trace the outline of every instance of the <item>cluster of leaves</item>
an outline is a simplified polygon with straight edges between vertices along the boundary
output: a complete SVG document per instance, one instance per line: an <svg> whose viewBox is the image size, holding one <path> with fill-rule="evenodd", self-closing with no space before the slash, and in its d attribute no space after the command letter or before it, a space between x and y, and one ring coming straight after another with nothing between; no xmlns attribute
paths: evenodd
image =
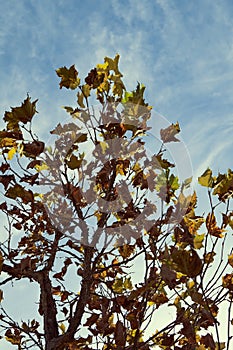
<svg viewBox="0 0 233 350"><path fill-rule="evenodd" d="M209 168L197 181L208 189L210 210L206 215L197 215L197 194L186 196L184 191L190 183L190 179L181 185L173 170L175 166L165 156L167 143L178 142L179 124L175 123L160 131L162 147L149 158L146 154L144 137L149 129L147 122L151 116L151 107L144 101L145 86L138 84L133 92L127 92L119 68L119 54L114 59L106 57L103 64L99 64L90 71L82 85L75 66L59 68L56 72L61 79L59 88L78 89L76 107L64 107L74 120L64 125L58 124L51 133L56 139L54 147L47 147L32 133L32 120L36 112L36 102L27 97L20 107L16 107L5 113L6 128L0 132L0 143L2 162L0 167L2 188L5 199L0 205L1 212L6 215L5 238L0 241L1 304L0 327L5 340L21 349L71 350L78 349L126 350L140 349L211 350L230 349L230 332L233 283L233 251L226 251L229 240L229 232L233 225L233 212L230 206L233 186L233 171L214 177ZM38 317L26 322L12 319L4 307L5 285L10 282L15 285L22 279L36 282L40 291ZM219 311L223 300L228 302L226 339L222 341L219 334ZM164 307L173 310L173 319L162 326L156 320L162 317ZM94 92L100 105L98 113L90 107L89 100ZM133 277L132 264L142 267L142 276ZM90 227L88 220L95 224L95 230L90 239ZM91 160L86 155L91 143L93 147ZM50 188L45 192L38 192L38 188ZM217 221L217 215L221 212L222 216ZM157 206L158 202L161 209L158 214Z"/></svg>

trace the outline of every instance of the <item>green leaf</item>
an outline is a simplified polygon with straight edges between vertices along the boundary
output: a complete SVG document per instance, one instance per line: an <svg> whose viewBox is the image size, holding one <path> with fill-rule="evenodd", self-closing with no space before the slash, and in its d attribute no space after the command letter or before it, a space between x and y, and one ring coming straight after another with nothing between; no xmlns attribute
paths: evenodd
<svg viewBox="0 0 233 350"><path fill-rule="evenodd" d="M59 86L60 84L60 89L63 87L74 90L75 89L79 86L80 82L80 78L78 76L78 72L75 68L75 65L73 65L69 68L65 67L66 66L57 69L56 72L57 74L61 79Z"/></svg>
<svg viewBox="0 0 233 350"><path fill-rule="evenodd" d="M145 87L142 83L141 85L138 81L136 88L136 89L131 92L125 92L124 98L122 99L122 103L127 104L127 103L131 104L140 105L147 107L148 105L149 104L145 103L144 97Z"/></svg>
<svg viewBox="0 0 233 350"><path fill-rule="evenodd" d="M172 173L171 176L169 178L169 185L170 185L172 190L174 191L178 189L180 185L179 184L179 179L178 177L173 175Z"/></svg>
<svg viewBox="0 0 233 350"><path fill-rule="evenodd" d="M210 187L210 189L213 185L213 183L212 170L208 168L199 178L198 176L198 183L203 186L208 187Z"/></svg>

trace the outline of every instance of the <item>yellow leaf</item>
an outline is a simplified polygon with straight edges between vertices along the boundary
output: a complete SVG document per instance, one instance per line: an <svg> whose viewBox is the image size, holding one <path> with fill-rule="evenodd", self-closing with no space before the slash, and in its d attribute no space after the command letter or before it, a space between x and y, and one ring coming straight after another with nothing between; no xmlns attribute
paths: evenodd
<svg viewBox="0 0 233 350"><path fill-rule="evenodd" d="M233 254L232 254L228 256L228 262L233 268Z"/></svg>
<svg viewBox="0 0 233 350"><path fill-rule="evenodd" d="M187 284L188 289L191 289L195 284L196 283L192 280L190 281L188 281Z"/></svg>
<svg viewBox="0 0 233 350"><path fill-rule="evenodd" d="M198 235L198 233L194 238L193 243L194 241L194 247L195 249L199 249L203 247L203 243L202 245L205 235L206 234L202 234Z"/></svg>
<svg viewBox="0 0 233 350"><path fill-rule="evenodd" d="M124 286L123 279L124 278L116 278L112 287L113 291L116 293L117 293L121 294L123 291Z"/></svg>
<svg viewBox="0 0 233 350"><path fill-rule="evenodd" d="M185 223L188 227L189 232L193 235L196 234L196 233L204 222L205 221L203 217L197 216L195 216L195 214L194 209L191 209L190 211L184 218Z"/></svg>
<svg viewBox="0 0 233 350"><path fill-rule="evenodd" d="M121 75L119 71L118 66L120 55L118 54L117 53L114 59L112 59L109 57L105 57L104 62L105 60L105 64L108 64L108 68L109 70L113 70L116 74L120 74Z"/></svg>
<svg viewBox="0 0 233 350"><path fill-rule="evenodd" d="M40 165L37 164L35 167L35 169L39 172L43 171L44 170L48 170L49 168L47 164L45 163L43 163Z"/></svg>
<svg viewBox="0 0 233 350"><path fill-rule="evenodd" d="M114 315L113 313L109 318L108 321L109 325L112 326L113 325Z"/></svg>
<svg viewBox="0 0 233 350"><path fill-rule="evenodd" d="M85 108L85 106L83 102L84 97L83 93L78 92L77 97L78 97L78 101L77 101L79 105L81 108Z"/></svg>
<svg viewBox="0 0 233 350"><path fill-rule="evenodd" d="M14 146L15 144L15 139L7 137L6 137L0 140L0 147L5 147Z"/></svg>
<svg viewBox="0 0 233 350"><path fill-rule="evenodd" d="M108 62L106 62L102 64L97 64L97 69L101 71L106 71L108 68Z"/></svg>
<svg viewBox="0 0 233 350"><path fill-rule="evenodd" d="M211 169L208 168L199 178L198 176L198 183L203 186L208 187L212 187L213 184L213 180L212 173Z"/></svg>
<svg viewBox="0 0 233 350"><path fill-rule="evenodd" d="M102 217L103 213L99 212L100 211L95 211L94 215L97 217L97 221L99 222Z"/></svg>
<svg viewBox="0 0 233 350"><path fill-rule="evenodd" d="M90 96L90 92L91 88L88 84L86 84L82 86L82 90L83 94L85 97L89 97Z"/></svg>
<svg viewBox="0 0 233 350"><path fill-rule="evenodd" d="M8 160L12 160L13 157L17 150L17 148L16 147L12 147L8 152L7 160L8 158Z"/></svg>
<svg viewBox="0 0 233 350"><path fill-rule="evenodd" d="M63 335L65 332L66 328L64 324L65 323L61 323L59 326L60 330L61 329Z"/></svg>
<svg viewBox="0 0 233 350"><path fill-rule="evenodd" d="M138 172L142 170L139 163L137 161L132 168L133 171Z"/></svg>
<svg viewBox="0 0 233 350"><path fill-rule="evenodd" d="M182 278L185 274L184 274L180 272L176 272L176 278L178 279Z"/></svg>
<svg viewBox="0 0 233 350"><path fill-rule="evenodd" d="M40 193L35 193L34 196L34 198L38 197L43 200L44 196L44 194Z"/></svg>
<svg viewBox="0 0 233 350"><path fill-rule="evenodd" d="M102 154L105 154L107 148L108 149L109 148L108 144L106 142L102 141L100 141L100 144L99 142L102 152Z"/></svg>

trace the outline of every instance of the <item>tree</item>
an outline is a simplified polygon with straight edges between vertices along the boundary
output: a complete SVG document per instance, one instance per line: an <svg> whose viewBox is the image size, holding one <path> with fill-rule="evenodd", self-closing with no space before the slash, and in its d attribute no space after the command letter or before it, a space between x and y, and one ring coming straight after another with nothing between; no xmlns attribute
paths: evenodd
<svg viewBox="0 0 233 350"><path fill-rule="evenodd" d="M191 178L182 180L176 175L175 166L167 153L170 144L178 144L179 123L172 124L160 130L161 141L158 148L148 154L146 147L150 128L148 123L152 115L152 107L145 102L144 93L145 87L138 83L135 90L128 92L122 80L123 76L119 70L119 54L113 59L105 57L104 62L90 71L82 84L75 66L58 68L56 72L60 79L60 88L77 89L77 107L64 107L69 116L68 123L58 124L51 132L52 138L45 144L33 132L32 122L36 114L36 102L28 95L20 107L14 107L3 116L6 126L0 133L0 142L2 162L0 167L2 188L4 199L0 205L1 212L5 215L4 234L0 243L1 301L0 325L5 340L19 349L71 350L76 349L128 349L198 349L230 349L231 336L230 329L232 323L231 314L233 283L233 256L231 246L228 251L230 231L233 227L233 212L230 206L233 187L233 171L215 176L209 168L197 179L201 185L207 188L210 207L206 215L197 215L197 196L191 187ZM39 287L38 314L31 320L14 320L4 306L4 288L9 282L14 283L22 279L27 283L35 282ZM221 323L219 316L222 303L227 303L227 314L224 320L226 327L226 337L222 340L219 334ZM164 316L164 310L172 310L172 320L161 326L157 319ZM92 107L93 93L97 98L98 106ZM140 268L140 275L134 272Z"/></svg>

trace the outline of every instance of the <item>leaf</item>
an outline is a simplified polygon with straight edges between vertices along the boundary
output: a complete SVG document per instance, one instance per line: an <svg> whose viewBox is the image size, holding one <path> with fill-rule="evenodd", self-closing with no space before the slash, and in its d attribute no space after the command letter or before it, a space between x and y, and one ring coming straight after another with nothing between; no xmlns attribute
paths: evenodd
<svg viewBox="0 0 233 350"><path fill-rule="evenodd" d="M93 313L86 321L84 325L85 326L91 327L89 326L92 326L95 322L96 324L96 322L100 316L100 314Z"/></svg>
<svg viewBox="0 0 233 350"><path fill-rule="evenodd" d="M123 92L125 89L124 83L123 82L120 77L121 76L114 76L116 77L112 77L111 81L112 80L114 81L113 90L112 88L113 95L116 95L120 97L121 98L123 94Z"/></svg>
<svg viewBox="0 0 233 350"><path fill-rule="evenodd" d="M78 101L78 103L81 108L85 108L85 106L83 102L84 97L83 93L78 92L77 96L78 98L77 103Z"/></svg>
<svg viewBox="0 0 233 350"><path fill-rule="evenodd" d="M44 142L35 140L37 141L34 141L29 143L23 144L23 154L27 157L31 158L35 158L41 154L44 150L44 146L45 146Z"/></svg>
<svg viewBox="0 0 233 350"><path fill-rule="evenodd" d="M113 285L112 284L112 288L115 293L119 293L119 294L123 293L124 286L123 279L124 278L116 278Z"/></svg>
<svg viewBox="0 0 233 350"><path fill-rule="evenodd" d="M214 256L217 254L214 252L209 252L205 254L204 257L204 263L209 264L213 262L214 260Z"/></svg>
<svg viewBox="0 0 233 350"><path fill-rule="evenodd" d="M107 148L108 150L109 147L108 143L104 142L106 141L100 141L99 144L101 148L102 154L105 154Z"/></svg>
<svg viewBox="0 0 233 350"><path fill-rule="evenodd" d="M72 154L69 160L66 161L66 163L69 169L73 170L75 169L79 169L82 163L83 159L80 159L76 157L76 156Z"/></svg>
<svg viewBox="0 0 233 350"><path fill-rule="evenodd" d="M219 174L217 178L216 180L215 178L214 189L213 194L215 195L217 194L218 195L220 200L224 202L228 197L232 196L233 182L233 171L229 169L227 174L221 175L223 174Z"/></svg>
<svg viewBox="0 0 233 350"><path fill-rule="evenodd" d="M64 324L65 323L61 323L59 326L60 330L61 329L63 335L65 332L66 328Z"/></svg>
<svg viewBox="0 0 233 350"><path fill-rule="evenodd" d="M6 138L1 139L0 142L0 146L1 148L8 147L12 147L16 146L16 143L14 138L4 137Z"/></svg>
<svg viewBox="0 0 233 350"><path fill-rule="evenodd" d="M179 179L178 177L173 175L172 173L171 176L169 178L169 184L172 190L174 191L178 189L180 185L179 184Z"/></svg>
<svg viewBox="0 0 233 350"><path fill-rule="evenodd" d="M124 289L128 290L132 290L133 288L132 281L131 283L131 278L129 277L130 278L126 278L123 285L124 285Z"/></svg>
<svg viewBox="0 0 233 350"><path fill-rule="evenodd" d="M0 181L3 185L5 190L6 190L11 182L11 181L15 182L15 178L14 175L10 174L12 175L4 175L0 176Z"/></svg>
<svg viewBox="0 0 233 350"><path fill-rule="evenodd" d="M121 75L121 74L118 68L119 61L120 55L118 54L117 53L114 59L113 59L109 57L105 57L104 60L105 63L107 63L107 66L109 70L113 70L117 75Z"/></svg>
<svg viewBox="0 0 233 350"><path fill-rule="evenodd" d="M27 165L27 169L32 169L36 166L40 166L41 165L41 161L39 160L33 160Z"/></svg>
<svg viewBox="0 0 233 350"><path fill-rule="evenodd" d="M83 195L81 188L79 186L77 187L72 187L70 191L70 195L71 199L73 199L77 205L81 207L85 207L87 204L87 203Z"/></svg>
<svg viewBox="0 0 233 350"><path fill-rule="evenodd" d="M208 187L210 187L210 189L213 185L213 183L212 170L208 168L199 178L198 176L198 183L203 186Z"/></svg>
<svg viewBox="0 0 233 350"><path fill-rule="evenodd" d="M135 249L135 245L125 244L122 246L118 247L118 250L120 254L124 259L128 258L134 253Z"/></svg>
<svg viewBox="0 0 233 350"><path fill-rule="evenodd" d="M76 132L81 129L74 123L72 123L64 124L63 126L59 123L56 127L56 128L49 132L52 134L59 135L61 135L68 132L72 132L72 131ZM67 109L70 107L65 107L63 108ZM73 112L73 109L72 110Z"/></svg>
<svg viewBox="0 0 233 350"><path fill-rule="evenodd" d="M20 107L11 107L11 112L5 112L4 118L3 118L6 123L7 121L7 129L10 130L18 129L19 127L19 122L21 122L24 124L30 122L37 111L36 110L36 104L38 100L31 102L31 97L30 99L29 94L27 97L21 105Z"/></svg>
<svg viewBox="0 0 233 350"><path fill-rule="evenodd" d="M149 304L150 306L154 304L156 304L157 307L161 306L163 304L167 303L169 299L168 298L164 292L158 292L160 293L156 293L152 296L151 301L148 302L148 306Z"/></svg>
<svg viewBox="0 0 233 350"><path fill-rule="evenodd" d="M86 96L86 98L90 96L90 93L91 87L87 84L83 85L82 84L81 90L82 88L82 92L84 96L85 98Z"/></svg>
<svg viewBox="0 0 233 350"><path fill-rule="evenodd" d="M206 226L209 234L218 238L221 238L225 236L221 233L225 232L225 229L223 229L219 228L216 224L216 219L214 215L214 213L210 213L207 215L206 222Z"/></svg>
<svg viewBox="0 0 233 350"><path fill-rule="evenodd" d="M13 333L11 329L8 329L5 333L5 339L9 342L14 345L18 345L21 344L21 339L22 337L19 330L15 328L13 329Z"/></svg>
<svg viewBox="0 0 233 350"><path fill-rule="evenodd" d="M6 193L5 196L12 199L21 198L23 202L23 203L28 204L29 202L33 202L34 197L32 191L28 190L26 190L20 185L17 184L9 188Z"/></svg>
<svg viewBox="0 0 233 350"><path fill-rule="evenodd" d="M63 87L74 90L75 89L79 86L80 82L80 78L78 78L78 72L75 68L75 65L73 65L69 68L65 67L66 66L57 69L56 71L57 75L61 78L60 85L60 89Z"/></svg>
<svg viewBox="0 0 233 350"><path fill-rule="evenodd" d="M172 289L176 286L176 273L173 271L169 269L169 267L164 264L163 264L161 268L161 276L163 280L168 286L171 290Z"/></svg>
<svg viewBox="0 0 233 350"><path fill-rule="evenodd" d="M90 87L91 88L95 89L99 87L102 83L104 79L105 74L99 74L96 68L94 68L89 72L87 78L86 76L85 81Z"/></svg>
<svg viewBox="0 0 233 350"><path fill-rule="evenodd" d="M184 221L187 226L189 231L192 235L196 235L199 229L205 221L203 217L197 216L195 214L194 209L191 209L189 213L184 217Z"/></svg>
<svg viewBox="0 0 233 350"><path fill-rule="evenodd" d="M195 235L193 242L194 244L194 248L197 249L201 249L203 246L203 241L205 237L205 234L203 234L197 235L199 234Z"/></svg>
<svg viewBox="0 0 233 350"><path fill-rule="evenodd" d="M0 171L4 174L6 171L10 169L10 165L7 163L2 163L0 167Z"/></svg>
<svg viewBox="0 0 233 350"><path fill-rule="evenodd" d="M7 158L8 160L12 160L14 156L17 151L17 147L12 147L8 152Z"/></svg>
<svg viewBox="0 0 233 350"><path fill-rule="evenodd" d="M228 256L228 262L233 268L233 254L232 254Z"/></svg>
<svg viewBox="0 0 233 350"><path fill-rule="evenodd" d="M67 299L70 294L68 291L64 291L62 292L61 293L61 302L63 302Z"/></svg>
<svg viewBox="0 0 233 350"><path fill-rule="evenodd" d="M125 346L126 338L126 330L122 322L118 320L115 327L114 334L114 338L116 345L120 347L124 347Z"/></svg>
<svg viewBox="0 0 233 350"><path fill-rule="evenodd" d="M49 166L44 162L41 163L40 161L41 164L36 164L34 165L35 169L39 172L46 170L50 169L49 168Z"/></svg>
<svg viewBox="0 0 233 350"><path fill-rule="evenodd" d="M166 128L160 130L160 135L163 142L163 143L176 142L180 142L180 140L175 137L180 131L180 127L178 121L176 124L172 124Z"/></svg>
<svg viewBox="0 0 233 350"><path fill-rule="evenodd" d="M171 257L173 261L176 265L176 271L178 271L190 277L195 277L199 275L202 269L202 262L196 251L193 249L189 250L179 250L175 247L172 252Z"/></svg>
<svg viewBox="0 0 233 350"><path fill-rule="evenodd" d="M229 289L229 291L233 291L233 274L226 274L226 275L222 277L222 283L223 287Z"/></svg>
<svg viewBox="0 0 233 350"><path fill-rule="evenodd" d="M208 334L206 335L201 337L200 343L205 345L205 347L211 350L215 350L215 343L213 339L212 335Z"/></svg>
<svg viewBox="0 0 233 350"><path fill-rule="evenodd" d="M157 164L157 168L163 167L161 168L166 169L173 167L174 167L176 166L172 163L171 163L166 159L162 158L162 154L157 154L152 157L152 163L154 160L155 164L155 167Z"/></svg>

